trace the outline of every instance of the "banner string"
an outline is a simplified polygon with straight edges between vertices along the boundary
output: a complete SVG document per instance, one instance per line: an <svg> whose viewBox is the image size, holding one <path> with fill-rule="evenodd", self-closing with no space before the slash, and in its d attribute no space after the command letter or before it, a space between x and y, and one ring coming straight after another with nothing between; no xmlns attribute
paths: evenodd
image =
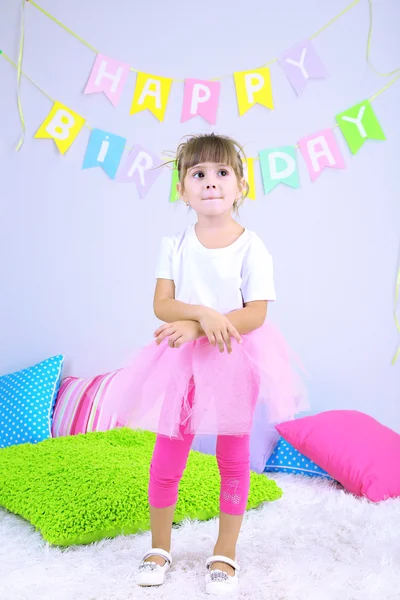
<svg viewBox="0 0 400 600"><path fill-rule="evenodd" d="M25 0L22 0L21 5L21 28L19 48L18 62L17 69L17 102L21 127L21 137L16 147L16 151L19 151L23 144L25 138L25 134L26 128L24 116L22 108L20 87L21 81L22 68L23 56L25 33Z"/></svg>
<svg viewBox="0 0 400 600"><path fill-rule="evenodd" d="M83 38L77 34L55 17L49 12L43 8L33 0L28 0L30 4L54 22L96 54L101 53L97 49ZM354 0L349 5L316 32L309 37L309 39L313 39L322 33L326 29L333 24L340 18L353 8L361 0ZM264 68L278 61L278 58L275 58L257 68ZM232 74L224 75L210 79L210 81L217 81L232 76ZM184 82L184 79L168 78L175 82ZM141 71L133 67L130 67L131 72L132 71L137 73ZM371 0L367 0L369 1L371 4Z"/></svg>
<svg viewBox="0 0 400 600"><path fill-rule="evenodd" d="M373 71L376 74L383 77L388 77L400 72L400 68L397 68L389 72L381 72L375 68L370 59L372 33L373 15L372 0L368 0L369 6L369 28L367 42L366 58L369 66Z"/></svg>
<svg viewBox="0 0 400 600"><path fill-rule="evenodd" d="M71 35L95 53L98 54L99 52L98 50L84 39L69 28L60 21L55 17L32 0L26 0L33 6L58 25Z"/></svg>
<svg viewBox="0 0 400 600"><path fill-rule="evenodd" d="M26 0L33 6L43 14L50 19L83 44L93 52L97 54L100 52L95 47L68 27L49 12L43 8L33 0ZM388 77L400 71L400 67L389 72L384 73L376 69L372 63L370 58L372 37L373 21L373 13L372 0L368 0L369 10L369 28L367 42L366 56L369 67L379 76ZM310 40L314 39L332 25L361 1L359 0L354 0L350 4L317 31L309 37ZM275 58L257 68L263 68L268 66L277 62L279 58ZM221 80L227 77L231 77L231 74L218 77L215 77L209 80L214 81ZM131 66L130 70L137 73L141 71ZM172 78L173 82L182 82L185 80Z"/></svg>

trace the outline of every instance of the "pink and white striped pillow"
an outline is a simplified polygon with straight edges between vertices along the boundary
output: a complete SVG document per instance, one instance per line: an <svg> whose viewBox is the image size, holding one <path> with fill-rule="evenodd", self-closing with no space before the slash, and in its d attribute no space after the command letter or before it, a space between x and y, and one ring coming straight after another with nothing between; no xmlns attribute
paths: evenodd
<svg viewBox="0 0 400 600"><path fill-rule="evenodd" d="M61 383L54 410L52 424L52 437L58 437L96 431L106 431L122 424L114 423L109 420L105 421L102 417L102 406L106 398L108 389L119 370L113 372L86 379L71 377L64 378Z"/></svg>

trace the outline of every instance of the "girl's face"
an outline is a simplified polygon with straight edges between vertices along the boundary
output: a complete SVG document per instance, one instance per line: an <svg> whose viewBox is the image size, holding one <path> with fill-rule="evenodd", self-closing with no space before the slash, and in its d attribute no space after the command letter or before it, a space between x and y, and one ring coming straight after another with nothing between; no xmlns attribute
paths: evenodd
<svg viewBox="0 0 400 600"><path fill-rule="evenodd" d="M234 202L238 200L243 193L244 185L244 181L239 182L233 168L227 165L209 162L205 162L190 168L187 172L183 184L178 183L178 191L197 214L207 216L218 216L231 212Z"/></svg>

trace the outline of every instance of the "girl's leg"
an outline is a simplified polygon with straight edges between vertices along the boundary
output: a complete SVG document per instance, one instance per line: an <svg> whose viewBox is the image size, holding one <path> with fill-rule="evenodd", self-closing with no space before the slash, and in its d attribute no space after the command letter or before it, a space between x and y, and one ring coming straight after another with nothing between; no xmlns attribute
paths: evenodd
<svg viewBox="0 0 400 600"><path fill-rule="evenodd" d="M214 555L223 555L235 560L237 542L246 508L250 484L250 435L242 436L219 436L217 442L217 458L221 479L220 508L219 534L214 550ZM214 563L211 568L223 570L230 575L234 574L233 568L223 563Z"/></svg>
<svg viewBox="0 0 400 600"><path fill-rule="evenodd" d="M149 495L151 529L152 535L152 547L163 549L170 553L172 524L177 500L179 483L183 474L194 436L190 434L183 434L183 426L180 431L184 439L171 439L166 437L158 436L157 437L150 468ZM150 556L146 560L162 565L166 562L161 556Z"/></svg>

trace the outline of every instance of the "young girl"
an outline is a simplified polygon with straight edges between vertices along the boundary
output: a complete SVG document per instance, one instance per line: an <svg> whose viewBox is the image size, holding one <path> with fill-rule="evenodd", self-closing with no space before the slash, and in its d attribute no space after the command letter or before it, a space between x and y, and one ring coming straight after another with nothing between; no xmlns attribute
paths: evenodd
<svg viewBox="0 0 400 600"><path fill-rule="evenodd" d="M136 580L142 586L161 585L172 563L170 552L172 526L179 485L195 433L218 434L217 458L221 479L219 534L212 556L206 561L206 591L210 594L220 594L234 590L238 585L239 566L235 560L236 546L249 493L249 439L256 402L267 402L271 423L291 419L297 411L306 407L300 381L290 368L287 348L281 336L269 323L265 323L268 302L275 300L272 259L259 237L239 224L233 217L248 191L243 171L243 154L239 145L229 138L212 134L195 136L178 146L176 160L179 176L178 190L186 205L197 213L197 223L180 233L162 239L156 276L157 281L154 299L154 313L164 324L155 331L155 342L142 351L131 366L123 370L116 390L113 409L118 420L133 427L154 431L158 434L150 469L149 498L151 523L152 545L139 567Z"/></svg>

